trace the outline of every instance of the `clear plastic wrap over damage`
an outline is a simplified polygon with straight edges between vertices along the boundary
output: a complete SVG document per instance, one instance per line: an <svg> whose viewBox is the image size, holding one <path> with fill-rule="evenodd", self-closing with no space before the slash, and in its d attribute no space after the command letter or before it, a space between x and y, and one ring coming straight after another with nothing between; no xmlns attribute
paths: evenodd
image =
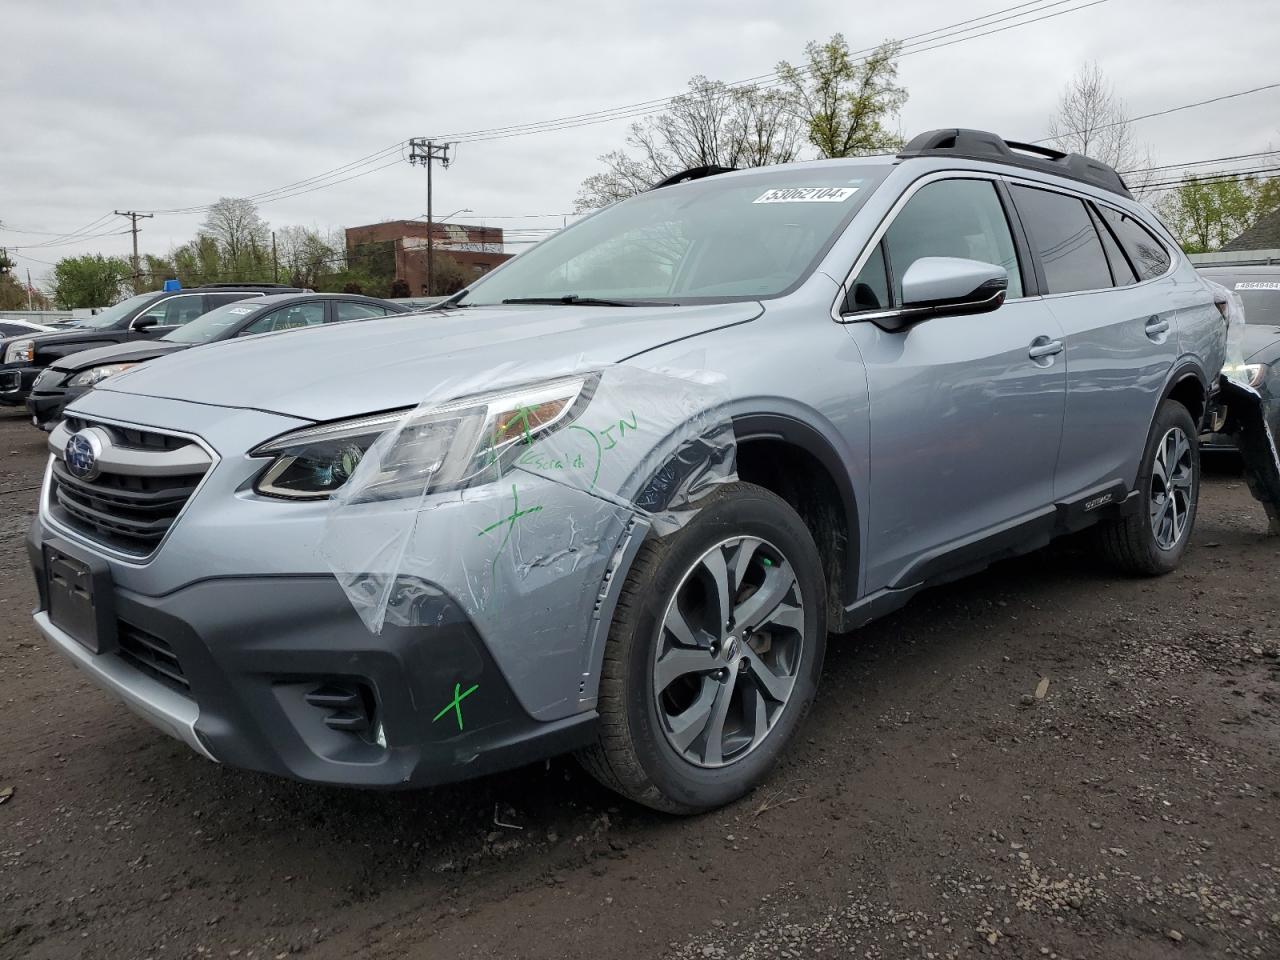
<svg viewBox="0 0 1280 960"><path fill-rule="evenodd" d="M696 512L698 501L721 483L736 479L733 426L723 412L723 377L703 371L695 358L685 369L647 370L627 365L578 363L570 370L536 371L514 363L476 378L440 384L415 408L398 417L362 456L349 479L331 498L320 551L368 629L379 634L384 624L419 626L426 611L440 606L422 601L444 594L460 605L482 634L519 629L526 641L545 634L551 644L578 645L568 626L589 623L599 587L624 534L641 522L661 535L679 528Z"/></svg>
<svg viewBox="0 0 1280 960"><path fill-rule="evenodd" d="M1271 536L1280 536L1280 454L1261 394L1249 383L1250 377L1245 363L1244 344L1246 321L1244 305L1239 295L1213 280L1205 279L1218 304L1225 308L1228 330L1225 361L1219 382L1219 404L1227 410L1220 431L1232 438L1241 455L1245 478L1251 494L1265 507Z"/></svg>

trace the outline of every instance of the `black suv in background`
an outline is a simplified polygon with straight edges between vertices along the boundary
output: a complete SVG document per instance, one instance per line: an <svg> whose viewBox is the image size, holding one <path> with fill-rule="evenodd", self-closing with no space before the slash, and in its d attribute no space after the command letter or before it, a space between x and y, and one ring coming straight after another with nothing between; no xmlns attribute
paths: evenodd
<svg viewBox="0 0 1280 960"><path fill-rule="evenodd" d="M82 350L139 339L154 339L169 333L214 308L232 302L269 293L304 292L299 288L276 284L216 283L190 289L144 293L127 299L91 317L77 319L49 333L13 336L0 340L0 404L23 405L39 372L56 360Z"/></svg>
<svg viewBox="0 0 1280 960"><path fill-rule="evenodd" d="M35 425L50 431L61 418L65 407L104 379L144 362L189 348L235 338L411 312L408 306L361 295L338 293L293 293L271 295L224 304L158 339L110 345L82 351L55 361L37 376L25 403Z"/></svg>
<svg viewBox="0 0 1280 960"><path fill-rule="evenodd" d="M1262 398L1264 414L1275 436L1280 439L1280 265L1255 265L1251 266L1200 266L1197 271L1203 276L1224 286L1240 297L1244 307L1246 324L1243 343L1244 367L1237 377L1256 389ZM1227 407L1218 405L1199 444L1206 450L1235 450L1235 441L1220 432L1227 419Z"/></svg>

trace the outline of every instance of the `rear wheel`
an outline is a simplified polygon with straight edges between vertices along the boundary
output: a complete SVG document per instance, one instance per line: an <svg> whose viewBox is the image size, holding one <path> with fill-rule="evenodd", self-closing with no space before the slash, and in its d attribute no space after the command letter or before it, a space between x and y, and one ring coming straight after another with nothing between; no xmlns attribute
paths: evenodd
<svg viewBox="0 0 1280 960"><path fill-rule="evenodd" d="M645 805L668 812L691 813L722 805L747 792L766 776L813 700L825 648L825 586L819 554L807 529L790 505L765 489L733 482L706 499L695 517L679 532L644 544L624 585L606 647L598 708L601 719L599 742L580 757L585 767L604 784Z"/></svg>
<svg viewBox="0 0 1280 960"><path fill-rule="evenodd" d="M1121 571L1139 575L1161 575L1176 568L1188 544L1196 518L1200 480L1200 461L1196 425L1186 408L1174 400L1165 400L1159 409L1149 437L1138 482L1141 506L1131 514L1102 523L1096 532L1102 553Z"/></svg>

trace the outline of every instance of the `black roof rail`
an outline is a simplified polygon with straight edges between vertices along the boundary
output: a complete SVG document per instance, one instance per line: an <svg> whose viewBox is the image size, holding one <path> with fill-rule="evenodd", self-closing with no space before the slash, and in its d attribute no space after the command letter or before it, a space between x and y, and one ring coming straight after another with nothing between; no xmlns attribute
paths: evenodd
<svg viewBox="0 0 1280 960"><path fill-rule="evenodd" d="M949 128L929 131L915 136L897 156L904 159L923 156L964 158L1002 163L1052 174L1086 183L1132 199L1131 195L1122 178L1114 169L1098 160L1076 153L1065 153L1045 146L1006 140L991 132L960 128Z"/></svg>
<svg viewBox="0 0 1280 960"><path fill-rule="evenodd" d="M651 185L648 189L653 190L673 185L733 171L738 169L716 165L704 165L679 172Z"/></svg>

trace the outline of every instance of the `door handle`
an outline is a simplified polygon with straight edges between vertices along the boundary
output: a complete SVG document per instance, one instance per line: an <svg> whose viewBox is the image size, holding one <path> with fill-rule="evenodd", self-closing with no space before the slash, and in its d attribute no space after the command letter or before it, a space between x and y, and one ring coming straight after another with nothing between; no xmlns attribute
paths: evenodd
<svg viewBox="0 0 1280 960"><path fill-rule="evenodd" d="M1040 336L1033 341L1028 350L1028 356L1033 360L1038 361L1063 353L1064 347L1062 340L1052 340L1045 336Z"/></svg>
<svg viewBox="0 0 1280 960"><path fill-rule="evenodd" d="M1156 336L1168 332L1170 328L1170 324L1168 320L1153 316L1146 322L1145 331L1148 336Z"/></svg>

